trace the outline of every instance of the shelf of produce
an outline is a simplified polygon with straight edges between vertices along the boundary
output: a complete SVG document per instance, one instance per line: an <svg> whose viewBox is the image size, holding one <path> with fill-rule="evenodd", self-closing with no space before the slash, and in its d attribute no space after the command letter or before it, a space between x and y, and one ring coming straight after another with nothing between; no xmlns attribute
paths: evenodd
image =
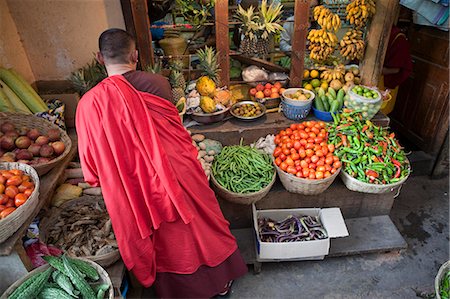
<svg viewBox="0 0 450 299"><path fill-rule="evenodd" d="M389 215L391 209L394 202L395 191L388 194L372 194L349 191L338 176L331 186L324 192L318 195L303 195L288 192L282 185L278 179L267 196L256 203L257 209L275 209L298 208L308 208L313 207L318 208L339 207L346 218L370 217L384 215ZM221 209L225 217L231 223L231 228L236 229L248 227L252 226L252 217L251 206L246 206L234 203L218 198Z"/></svg>
<svg viewBox="0 0 450 299"><path fill-rule="evenodd" d="M9 238L4 242L0 244L0 257L10 255L13 250L16 243L22 238L29 226L40 210L48 204L57 186L64 181L64 172L70 162L75 157L77 150L77 141L75 131L69 133L69 136L72 140L72 149L63 161L58 166L54 168L47 174L40 178L40 187L39 202L35 210L19 229Z"/></svg>
<svg viewBox="0 0 450 299"><path fill-rule="evenodd" d="M382 253L392 251L400 251L407 248L407 244L395 225L387 214L382 216L351 218L345 220L349 234L349 237L330 239L330 249L328 257L338 257L374 253ZM266 261L259 260L256 255L255 236L253 228L238 229L231 230L232 234L236 237L240 251L247 264L253 264L256 273L261 272L261 263Z"/></svg>
<svg viewBox="0 0 450 299"><path fill-rule="evenodd" d="M203 134L208 138L220 141L224 145L228 145L239 144L241 138L244 138L244 143L247 144L254 142L261 137L264 137L268 134L274 134L287 127L291 124L301 122L305 120L313 120L314 116L309 116L305 119L300 121L295 121L287 119L282 113L268 113L259 119L252 122L246 122L233 118L226 121L213 124L197 126L188 129L194 134L198 133ZM380 112L378 112L371 121L375 124L384 127L388 126L390 121L388 117Z"/></svg>

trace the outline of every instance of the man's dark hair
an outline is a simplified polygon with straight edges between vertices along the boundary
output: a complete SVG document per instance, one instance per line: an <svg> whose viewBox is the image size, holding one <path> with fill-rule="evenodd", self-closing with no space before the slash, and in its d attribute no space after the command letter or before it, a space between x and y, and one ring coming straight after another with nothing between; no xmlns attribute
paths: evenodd
<svg viewBox="0 0 450 299"><path fill-rule="evenodd" d="M105 60L114 63L130 63L129 58L130 51L135 47L135 40L133 36L129 33L121 29L113 28L105 31L100 35L99 40L99 49Z"/></svg>

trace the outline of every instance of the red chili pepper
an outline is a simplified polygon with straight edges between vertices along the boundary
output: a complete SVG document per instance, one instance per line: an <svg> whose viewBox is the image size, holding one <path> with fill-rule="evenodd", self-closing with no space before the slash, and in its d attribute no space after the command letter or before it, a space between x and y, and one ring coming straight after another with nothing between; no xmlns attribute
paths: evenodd
<svg viewBox="0 0 450 299"><path fill-rule="evenodd" d="M398 165L394 163L395 166L397 170L395 174L394 178L399 178L401 173L401 167Z"/></svg>
<svg viewBox="0 0 450 299"><path fill-rule="evenodd" d="M344 146L348 146L347 137L346 135L342 135L341 138Z"/></svg>
<svg viewBox="0 0 450 299"><path fill-rule="evenodd" d="M375 178L377 178L379 176L378 173L372 170L368 169L369 170L366 170L365 174L370 177Z"/></svg>
<svg viewBox="0 0 450 299"><path fill-rule="evenodd" d="M401 167L401 163L395 159L393 158L391 158L392 163L397 166L400 167Z"/></svg>
<svg viewBox="0 0 450 299"><path fill-rule="evenodd" d="M340 130L342 128L350 126L352 124L347 123L349 124L343 124L336 127L336 130Z"/></svg>
<svg viewBox="0 0 450 299"><path fill-rule="evenodd" d="M363 125L362 132L363 134L368 128L368 127L366 124L364 127Z"/></svg>
<svg viewBox="0 0 450 299"><path fill-rule="evenodd" d="M338 147L342 146L343 143L342 142L338 142L340 143L336 144L335 148L340 148Z"/></svg>
<svg viewBox="0 0 450 299"><path fill-rule="evenodd" d="M373 133L369 131L368 132L367 130L366 135L369 139L372 139L373 137Z"/></svg>
<svg viewBox="0 0 450 299"><path fill-rule="evenodd" d="M388 136L391 138L395 138L395 133L392 133Z"/></svg>

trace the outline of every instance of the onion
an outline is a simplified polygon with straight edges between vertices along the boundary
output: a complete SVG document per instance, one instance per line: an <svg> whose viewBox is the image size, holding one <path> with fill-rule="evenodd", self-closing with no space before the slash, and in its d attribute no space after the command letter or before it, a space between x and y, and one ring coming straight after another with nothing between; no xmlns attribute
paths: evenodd
<svg viewBox="0 0 450 299"><path fill-rule="evenodd" d="M43 135L42 135L38 137L35 141L36 144L40 145L44 145L49 143L49 138L47 136Z"/></svg>
<svg viewBox="0 0 450 299"><path fill-rule="evenodd" d="M40 136L40 132L36 129L30 129L32 130L28 131L27 135L31 140L35 140Z"/></svg>
<svg viewBox="0 0 450 299"><path fill-rule="evenodd" d="M65 148L65 144L64 143L60 141L56 141L57 142L53 142L51 145L53 148L56 155L60 155L64 152Z"/></svg>
<svg viewBox="0 0 450 299"><path fill-rule="evenodd" d="M10 122L5 122L1 125L0 130L4 133L8 132L13 131L15 130L15 126Z"/></svg>
<svg viewBox="0 0 450 299"><path fill-rule="evenodd" d="M40 153L41 146L37 144L31 144L28 149L35 157L39 156L39 151Z"/></svg>
<svg viewBox="0 0 450 299"><path fill-rule="evenodd" d="M55 142L53 141L58 141L60 138L60 133L59 129L50 129L47 133L48 136L50 141Z"/></svg>
<svg viewBox="0 0 450 299"><path fill-rule="evenodd" d="M53 147L47 144L45 144L41 146L39 153L41 157L47 158L51 157L54 153Z"/></svg>

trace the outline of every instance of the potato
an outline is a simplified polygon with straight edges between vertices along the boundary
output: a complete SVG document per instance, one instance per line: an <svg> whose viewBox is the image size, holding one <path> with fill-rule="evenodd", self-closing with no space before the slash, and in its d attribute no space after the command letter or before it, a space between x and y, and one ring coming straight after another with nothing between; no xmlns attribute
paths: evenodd
<svg viewBox="0 0 450 299"><path fill-rule="evenodd" d="M211 151L208 151L208 154L209 156L213 156L217 153L213 150L209 150Z"/></svg>
<svg viewBox="0 0 450 299"><path fill-rule="evenodd" d="M206 151L201 150L201 151L198 152L198 158L202 158L207 155Z"/></svg>
<svg viewBox="0 0 450 299"><path fill-rule="evenodd" d="M198 143L198 145L201 150L205 150L206 148L206 144L202 142Z"/></svg>
<svg viewBox="0 0 450 299"><path fill-rule="evenodd" d="M194 140L196 142L200 142L204 140L205 138L205 136L201 134L196 134L192 136L192 140Z"/></svg>
<svg viewBox="0 0 450 299"><path fill-rule="evenodd" d="M204 157L205 161L208 162L212 162L214 160L214 156L210 156L208 155Z"/></svg>

